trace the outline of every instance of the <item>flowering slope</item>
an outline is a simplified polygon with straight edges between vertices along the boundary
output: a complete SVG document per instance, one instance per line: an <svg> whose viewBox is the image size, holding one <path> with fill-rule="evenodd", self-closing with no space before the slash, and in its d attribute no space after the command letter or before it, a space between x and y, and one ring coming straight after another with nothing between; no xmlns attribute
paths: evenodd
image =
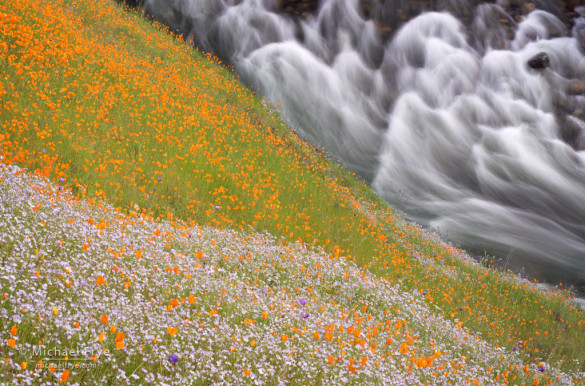
<svg viewBox="0 0 585 386"><path fill-rule="evenodd" d="M379 277L417 294L423 302L454 322L478 331L486 341L529 356L535 364L544 359L567 371L585 371L585 320L582 309L575 307L569 292L552 293L474 263L466 254L407 222L374 195L365 184L293 134L278 117L268 101L261 101L213 58L195 51L181 40L107 0L17 0L0 2L0 155L4 162L33 170L73 190L77 196L108 200L127 216L138 211L145 223L156 217L227 229L264 231L293 243L298 242L321 247L335 258L343 256ZM86 256L91 256L96 240L87 238L78 246ZM119 280L132 292L134 283L124 270ZM14 256L12 241L0 246L7 259ZM106 233L109 225L96 217L91 225ZM104 287L109 282L103 272L94 278ZM147 254L138 243L132 251L136 257ZM11 289L22 296L28 288L18 286ZM111 254L129 254L113 245ZM44 229L50 218L35 224ZM125 346L124 334L114 343ZM34 257L26 256L21 264L29 264ZM153 233L154 239L167 236ZM173 249L173 240L164 240ZM55 232L46 234L49 241Z"/></svg>
<svg viewBox="0 0 585 386"><path fill-rule="evenodd" d="M552 381L557 384L571 382L570 377L546 363L525 363L520 353L493 346L457 322L441 317L422 300L418 293L404 290L361 269L351 261L299 243L284 245L271 235L185 225L169 221L152 221L137 214L123 215L106 203L75 199L69 191L14 166L0 166L0 290L3 294L0 333L6 345L1 348L7 358L0 368L5 380L15 383L57 383L61 381L108 384L113 382L186 384L201 381L225 384L253 382L281 384L316 383L453 384L475 383L496 384L504 381Z"/></svg>

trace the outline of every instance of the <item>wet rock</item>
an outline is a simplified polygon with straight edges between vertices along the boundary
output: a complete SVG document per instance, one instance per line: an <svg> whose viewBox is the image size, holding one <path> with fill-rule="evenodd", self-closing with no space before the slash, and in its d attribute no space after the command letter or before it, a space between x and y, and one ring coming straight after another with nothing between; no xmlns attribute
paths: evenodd
<svg viewBox="0 0 585 386"><path fill-rule="evenodd" d="M309 14L313 13L317 10L318 6L318 0L278 0L277 3L280 9L289 14L304 18L308 17Z"/></svg>
<svg viewBox="0 0 585 386"><path fill-rule="evenodd" d="M581 7L574 8L579 13L580 17L574 20L574 25L572 31L572 35L576 37L577 41L578 41L582 52L585 53L585 6Z"/></svg>
<svg viewBox="0 0 585 386"><path fill-rule="evenodd" d="M528 65L533 69L542 70L550 66L550 59L547 53L546 52L542 52L534 56L528 61Z"/></svg>
<svg viewBox="0 0 585 386"><path fill-rule="evenodd" d="M585 150L585 134L584 130L585 126L585 123L581 120L572 116L562 116L558 117L559 127L561 139L575 150L577 151L581 151Z"/></svg>
<svg viewBox="0 0 585 386"><path fill-rule="evenodd" d="M574 95L585 94L585 80L576 80L571 82L567 90L567 94L572 95Z"/></svg>
<svg viewBox="0 0 585 386"><path fill-rule="evenodd" d="M472 35L475 41L475 47L483 52L489 48L494 49L506 49L510 40L513 39L516 24L512 18L499 6L495 4L480 4L476 10L476 15L472 27Z"/></svg>

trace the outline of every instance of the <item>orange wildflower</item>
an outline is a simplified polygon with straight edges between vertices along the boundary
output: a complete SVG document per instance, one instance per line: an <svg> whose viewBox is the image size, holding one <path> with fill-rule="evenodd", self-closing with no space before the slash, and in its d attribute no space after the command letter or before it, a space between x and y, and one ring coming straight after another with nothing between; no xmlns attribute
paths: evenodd
<svg viewBox="0 0 585 386"><path fill-rule="evenodd" d="M65 383L69 377L70 373L68 369L66 370L62 373L60 384L61 383Z"/></svg>
<svg viewBox="0 0 585 386"><path fill-rule="evenodd" d="M116 336L115 341L116 343L121 342L124 340L125 336L125 334L121 332L118 332Z"/></svg>

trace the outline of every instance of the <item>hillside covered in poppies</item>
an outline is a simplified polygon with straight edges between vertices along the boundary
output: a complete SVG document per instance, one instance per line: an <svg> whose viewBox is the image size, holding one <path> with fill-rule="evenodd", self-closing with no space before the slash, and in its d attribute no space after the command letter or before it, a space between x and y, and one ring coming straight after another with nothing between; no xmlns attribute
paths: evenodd
<svg viewBox="0 0 585 386"><path fill-rule="evenodd" d="M212 383L337 384L355 383L418 384L584 384L585 318L571 288L542 286L507 271L504 265L487 257L479 262L435 234L409 222L324 151L310 145L285 125L271 102L242 85L232 71L211 55L199 52L161 26L151 23L139 13L107 0L19 0L0 4L0 233L0 372L8 383Z"/></svg>

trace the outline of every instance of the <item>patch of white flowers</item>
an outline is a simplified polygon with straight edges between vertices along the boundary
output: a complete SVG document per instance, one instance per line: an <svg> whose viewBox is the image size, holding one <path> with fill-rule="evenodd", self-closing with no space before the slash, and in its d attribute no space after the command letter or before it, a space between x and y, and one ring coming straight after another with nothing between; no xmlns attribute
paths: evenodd
<svg viewBox="0 0 585 386"><path fill-rule="evenodd" d="M3 358L0 367L4 382L15 384L57 384L64 379L71 383L192 384L198 381L219 384L426 384L465 384L473 379L484 384L499 384L496 375L512 368L522 380L524 366L520 354L492 346L457 323L435 314L417 294L404 292L348 261L298 243L285 245L270 235L220 230L207 227L189 227L166 221L155 222L138 214L123 215L106 204L77 200L65 189L13 166L0 165L0 334ZM570 376L546 365L546 375L560 384L570 383ZM542 377L537 364L528 364L535 377Z"/></svg>

